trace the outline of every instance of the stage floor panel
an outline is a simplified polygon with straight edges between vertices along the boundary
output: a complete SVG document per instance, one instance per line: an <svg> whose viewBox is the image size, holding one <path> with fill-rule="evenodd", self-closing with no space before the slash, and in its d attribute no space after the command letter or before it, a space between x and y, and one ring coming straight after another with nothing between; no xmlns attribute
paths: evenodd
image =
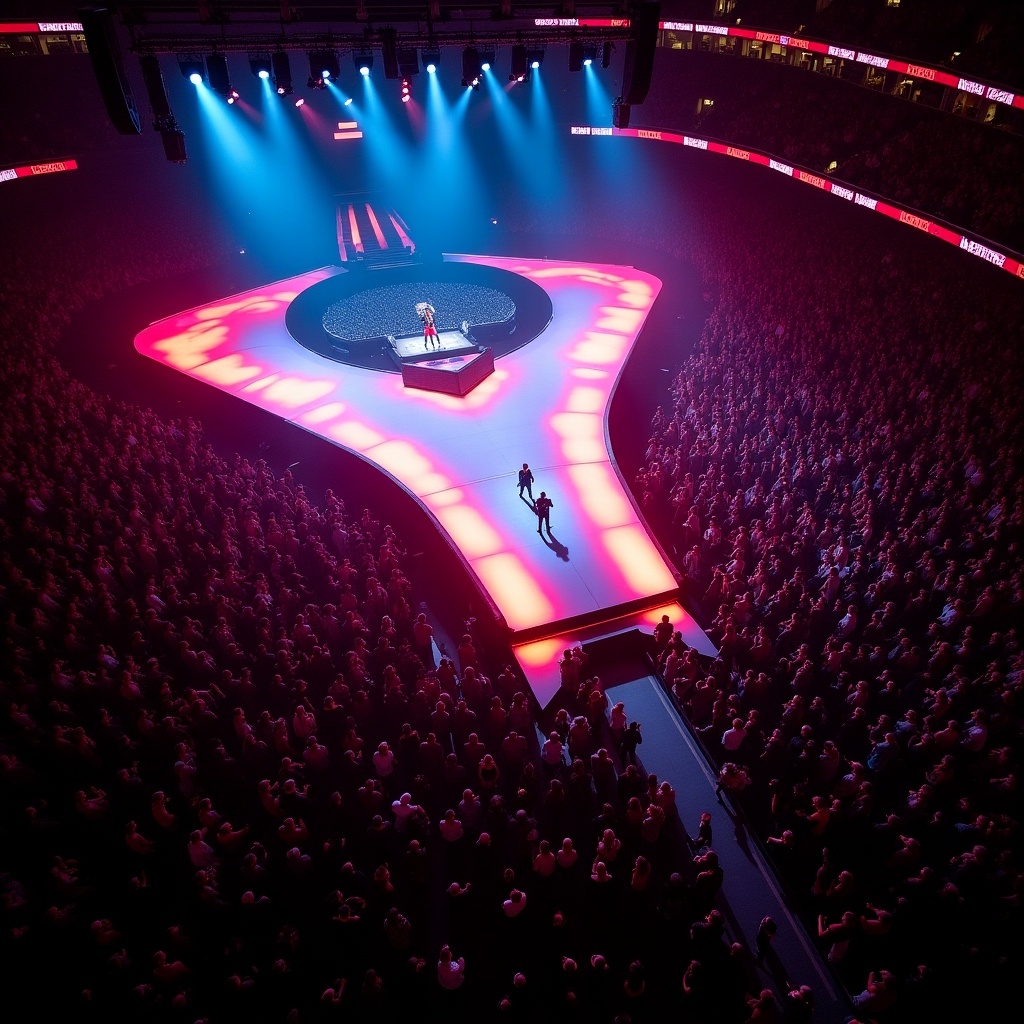
<svg viewBox="0 0 1024 1024"><path fill-rule="evenodd" d="M285 326L285 309L302 291L344 270L324 268L235 295L154 323L135 337L137 351L293 422L372 461L416 496L463 554L513 631L534 630L648 598L653 602L677 585L669 566L648 533L613 464L606 442L607 406L618 375L662 286L656 277L629 267L484 256L448 255L448 261L480 263L525 276L543 287L552 301L554 318L532 342L500 359L494 373L464 398L404 387L398 376L327 361L297 344ZM555 503L551 515L553 539L538 537L536 516L518 495L517 470L527 461L535 473L534 496L545 490Z"/></svg>
<svg viewBox="0 0 1024 1024"><path fill-rule="evenodd" d="M421 357L426 353L432 352L442 357L445 353L459 352L467 350L475 351L476 346L458 331L440 331L437 336L437 345L428 346L422 334L395 338L394 348L401 359L405 359Z"/></svg>

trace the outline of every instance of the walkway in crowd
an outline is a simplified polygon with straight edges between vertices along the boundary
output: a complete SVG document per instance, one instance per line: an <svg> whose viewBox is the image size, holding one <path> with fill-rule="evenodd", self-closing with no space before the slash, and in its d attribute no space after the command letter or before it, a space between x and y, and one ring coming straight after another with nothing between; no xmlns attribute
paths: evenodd
<svg viewBox="0 0 1024 1024"><path fill-rule="evenodd" d="M712 814L713 844L725 876L716 904L725 916L731 937L752 950L761 920L768 914L779 924L777 936L764 969L758 970L765 984L784 994L788 984L809 984L815 993L815 1021L824 1024L843 1022L851 1012L845 997L831 976L799 920L789 907L752 831L724 797L720 802L715 794L716 777L655 675L647 675L608 688L609 702L624 702L629 718L641 723L644 741L638 753L645 771L670 782L676 791L676 804L683 827L695 834L702 811Z"/></svg>

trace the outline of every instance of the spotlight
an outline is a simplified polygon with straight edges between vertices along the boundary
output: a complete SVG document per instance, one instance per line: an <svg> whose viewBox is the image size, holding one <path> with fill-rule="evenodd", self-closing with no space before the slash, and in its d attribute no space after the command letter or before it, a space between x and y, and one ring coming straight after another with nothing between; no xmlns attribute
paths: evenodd
<svg viewBox="0 0 1024 1024"><path fill-rule="evenodd" d="M597 50L595 46L585 46L583 49L583 66L588 67L592 66L597 56Z"/></svg>
<svg viewBox="0 0 1024 1024"><path fill-rule="evenodd" d="M435 74L441 62L441 54L440 49L423 49L421 52L421 59L429 74Z"/></svg>
<svg viewBox="0 0 1024 1024"><path fill-rule="evenodd" d="M248 56L249 63L252 74L262 80L266 80L270 77L272 66L270 52L251 52Z"/></svg>
<svg viewBox="0 0 1024 1024"><path fill-rule="evenodd" d="M426 69L429 74L435 74L437 69L436 64L431 62L426 65Z"/></svg>
<svg viewBox="0 0 1024 1024"><path fill-rule="evenodd" d="M340 67L336 51L329 49L308 51L310 74L310 88L323 88L325 82L332 78L336 80L340 78Z"/></svg>
<svg viewBox="0 0 1024 1024"><path fill-rule="evenodd" d="M411 98L411 79L407 76L402 78L401 83L401 99L403 103L408 103Z"/></svg>
<svg viewBox="0 0 1024 1024"><path fill-rule="evenodd" d="M526 57L529 67L533 70L539 69L544 59L544 49L528 49Z"/></svg>
<svg viewBox="0 0 1024 1024"><path fill-rule="evenodd" d="M177 54L177 59L181 73L186 79L197 85L202 82L205 68L202 54L188 53Z"/></svg>
<svg viewBox="0 0 1024 1024"><path fill-rule="evenodd" d="M212 53L207 56L206 63L209 82L212 90L226 99L230 97L233 90L230 81L226 55L219 53Z"/></svg>
<svg viewBox="0 0 1024 1024"><path fill-rule="evenodd" d="M345 100L343 105L347 107L353 103L353 97L349 97Z"/></svg>
<svg viewBox="0 0 1024 1024"><path fill-rule="evenodd" d="M365 77L369 75L372 68L374 59L372 51L363 49L364 50L355 50L352 55L354 64L359 71L359 73Z"/></svg>
<svg viewBox="0 0 1024 1024"><path fill-rule="evenodd" d="M476 88L481 70L480 56L478 50L474 47L467 47L463 50L462 59L462 85Z"/></svg>
<svg viewBox="0 0 1024 1024"><path fill-rule="evenodd" d="M493 49L489 49L485 50L481 50L479 54L480 60L480 70L485 72L490 70L495 61L495 53Z"/></svg>
<svg viewBox="0 0 1024 1024"><path fill-rule="evenodd" d="M294 106L298 108L305 105L305 99L301 97L297 99L296 98Z"/></svg>
<svg viewBox="0 0 1024 1024"><path fill-rule="evenodd" d="M279 50L273 54L271 63L276 90L279 95L290 95L293 90L292 77L289 56L285 51Z"/></svg>
<svg viewBox="0 0 1024 1024"><path fill-rule="evenodd" d="M236 97L233 95L229 95L227 99L227 104L232 105L235 103Z"/></svg>

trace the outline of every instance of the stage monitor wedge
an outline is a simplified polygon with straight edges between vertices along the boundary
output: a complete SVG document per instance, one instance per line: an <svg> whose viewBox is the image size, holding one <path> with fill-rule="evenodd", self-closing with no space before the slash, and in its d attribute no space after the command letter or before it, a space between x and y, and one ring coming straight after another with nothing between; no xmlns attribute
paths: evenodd
<svg viewBox="0 0 1024 1024"><path fill-rule="evenodd" d="M106 110L116 130L123 135L138 135L142 133L139 114L125 68L113 12L103 7L85 7L80 12L87 47Z"/></svg>
<svg viewBox="0 0 1024 1024"><path fill-rule="evenodd" d="M633 35L626 47L623 75L622 102L628 105L641 105L646 97L650 86L653 70L660 16L660 2L639 2L633 6L631 16Z"/></svg>

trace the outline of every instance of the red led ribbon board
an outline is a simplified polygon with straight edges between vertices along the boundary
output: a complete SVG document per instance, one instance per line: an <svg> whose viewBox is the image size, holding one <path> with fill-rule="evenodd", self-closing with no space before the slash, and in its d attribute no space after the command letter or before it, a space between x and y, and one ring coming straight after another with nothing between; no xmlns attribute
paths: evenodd
<svg viewBox="0 0 1024 1024"><path fill-rule="evenodd" d="M0 183L26 177L31 177L74 170L78 168L77 160L72 159L27 165L0 170Z"/></svg>
<svg viewBox="0 0 1024 1024"><path fill-rule="evenodd" d="M628 137L671 143L714 153L767 167L856 205L868 208L949 243L1024 280L1024 258L1002 250L990 241L968 236L915 211L902 208L873 195L863 193L829 177L792 166L770 155L716 141L669 131L632 128L621 129L602 126L571 126L571 135Z"/></svg>

